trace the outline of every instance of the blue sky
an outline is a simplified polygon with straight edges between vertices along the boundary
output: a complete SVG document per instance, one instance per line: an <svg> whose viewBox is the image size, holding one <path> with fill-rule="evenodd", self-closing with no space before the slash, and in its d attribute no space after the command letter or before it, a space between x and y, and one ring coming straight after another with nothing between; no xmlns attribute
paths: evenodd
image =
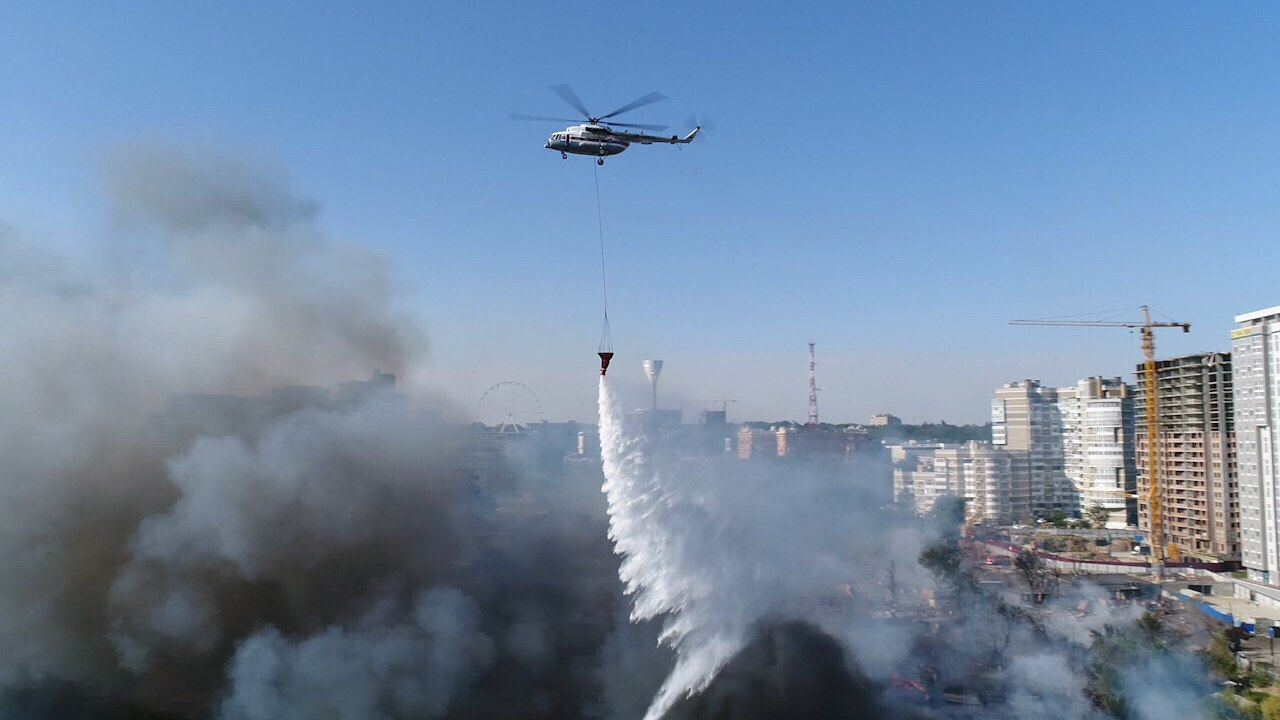
<svg viewBox="0 0 1280 720"><path fill-rule="evenodd" d="M593 110L606 111L654 89L670 99L629 115L635 120L680 124L691 111L715 118L716 133L685 148L635 147L600 169L618 375L640 403L640 358L665 357L664 397L691 413L730 397L737 418L804 418L807 341L818 342L824 419L847 422L885 409L912 419L984 420L992 386L1022 377L1064 384L1086 375L1132 373L1138 339L1126 331L1014 328L1006 320L1149 304L1194 326L1191 335L1161 335L1161 355L1227 347L1232 315L1279 303L1280 166L1280 9L1271 4L1139 3L376 3L39 3L0 5L0 220L44 242L91 252L104 224L97 172L102 155L123 144L162 141L240 153L287 170L297 190L321 203L324 229L380 248L394 260L410 309L425 321L434 345L421 379L469 406L490 383L511 378L536 388L551 419L592 419L600 302L591 163L579 157L565 163L541 145L557 126L510 122L507 112L561 115L569 110L545 87L570 82Z"/></svg>

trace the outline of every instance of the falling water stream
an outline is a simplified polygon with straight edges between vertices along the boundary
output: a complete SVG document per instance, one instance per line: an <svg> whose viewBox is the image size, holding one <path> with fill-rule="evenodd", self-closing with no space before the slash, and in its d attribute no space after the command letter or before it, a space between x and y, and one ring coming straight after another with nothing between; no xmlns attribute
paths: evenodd
<svg viewBox="0 0 1280 720"><path fill-rule="evenodd" d="M745 627L730 621L737 613L707 615L715 604L716 578L711 574L691 572L695 564L707 562L706 544L692 528L708 528L706 509L687 493L689 486L672 482L673 475L654 462L648 451L650 439L639 433L627 432L606 378L601 376L599 394L600 431L605 482L603 486L610 519L610 538L622 559L619 575L634 604L630 619L637 622L665 615L661 641L677 650L677 664L651 703L645 720L660 719L678 699L706 688L721 667L746 644Z"/></svg>

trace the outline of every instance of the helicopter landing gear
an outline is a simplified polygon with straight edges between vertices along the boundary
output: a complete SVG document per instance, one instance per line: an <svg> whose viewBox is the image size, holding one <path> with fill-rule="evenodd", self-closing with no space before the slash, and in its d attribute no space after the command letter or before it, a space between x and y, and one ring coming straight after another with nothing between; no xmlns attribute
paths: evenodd
<svg viewBox="0 0 1280 720"><path fill-rule="evenodd" d="M597 161L597 165L599 166L603 166L604 162L604 158L598 158Z"/></svg>
<svg viewBox="0 0 1280 720"><path fill-rule="evenodd" d="M563 151L562 151L561 155L563 160L567 160L567 153Z"/></svg>

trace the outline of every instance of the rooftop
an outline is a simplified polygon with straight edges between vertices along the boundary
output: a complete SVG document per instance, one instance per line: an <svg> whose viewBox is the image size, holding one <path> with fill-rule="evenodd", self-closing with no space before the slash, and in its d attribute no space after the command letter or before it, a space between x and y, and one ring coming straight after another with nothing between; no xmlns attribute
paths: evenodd
<svg viewBox="0 0 1280 720"><path fill-rule="evenodd" d="M1247 323L1262 319L1271 316L1280 316L1280 305L1248 313L1235 316L1234 321L1237 323Z"/></svg>

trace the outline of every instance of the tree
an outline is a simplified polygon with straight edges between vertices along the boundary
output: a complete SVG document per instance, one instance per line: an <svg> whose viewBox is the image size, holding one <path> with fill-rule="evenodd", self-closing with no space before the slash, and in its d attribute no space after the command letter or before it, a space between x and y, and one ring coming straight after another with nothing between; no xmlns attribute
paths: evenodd
<svg viewBox="0 0 1280 720"><path fill-rule="evenodd" d="M1135 623L1137 629L1147 641L1149 643L1154 646L1161 646L1160 636L1164 628L1164 623L1160 616L1153 612L1148 611L1141 616Z"/></svg>
<svg viewBox="0 0 1280 720"><path fill-rule="evenodd" d="M1110 511L1100 504L1094 504L1086 510L1086 517L1093 527L1101 529L1105 528L1106 524L1110 519Z"/></svg>
<svg viewBox="0 0 1280 720"><path fill-rule="evenodd" d="M1005 662L1005 653L1013 639L1016 628L1021 617L1017 609L997 599L991 609L989 635L991 642L992 656L997 667L1003 669Z"/></svg>
<svg viewBox="0 0 1280 720"><path fill-rule="evenodd" d="M955 544L960 536L960 529L965 519L965 498L947 495L936 499L932 508L926 516L926 521L938 530L940 543Z"/></svg>
<svg viewBox="0 0 1280 720"><path fill-rule="evenodd" d="M1210 666L1217 673L1224 678L1238 682L1243 680L1233 644L1232 632L1234 628L1222 630L1214 633L1206 650Z"/></svg>
<svg viewBox="0 0 1280 720"><path fill-rule="evenodd" d="M886 576L890 608L893 608L896 603L898 591L896 572L896 563L893 559L889 559L889 564L886 570Z"/></svg>
<svg viewBox="0 0 1280 720"><path fill-rule="evenodd" d="M1064 511L1060 510L1054 510L1051 514L1049 520L1052 525L1056 528L1066 528L1067 524L1067 517Z"/></svg>
<svg viewBox="0 0 1280 720"><path fill-rule="evenodd" d="M1034 602L1039 603L1052 595L1057 589L1060 578L1057 568L1042 560L1034 550L1024 548L1014 560L1014 567L1020 572L1027 583Z"/></svg>
<svg viewBox="0 0 1280 720"><path fill-rule="evenodd" d="M923 550L919 558L919 564L931 572L939 582L945 581L954 584L955 577L959 570L961 562L961 557L959 549L953 546L940 543L929 546Z"/></svg>
<svg viewBox="0 0 1280 720"><path fill-rule="evenodd" d="M1090 662L1085 668L1086 691L1095 707L1115 718L1131 718L1137 716L1124 681L1124 674L1133 668L1149 666L1162 657L1167 658L1172 651L1152 632L1157 632L1161 625L1159 618L1149 613L1150 617L1140 620L1137 627L1124 628L1107 624L1100 630L1091 631ZM1186 716L1204 717L1196 712Z"/></svg>

